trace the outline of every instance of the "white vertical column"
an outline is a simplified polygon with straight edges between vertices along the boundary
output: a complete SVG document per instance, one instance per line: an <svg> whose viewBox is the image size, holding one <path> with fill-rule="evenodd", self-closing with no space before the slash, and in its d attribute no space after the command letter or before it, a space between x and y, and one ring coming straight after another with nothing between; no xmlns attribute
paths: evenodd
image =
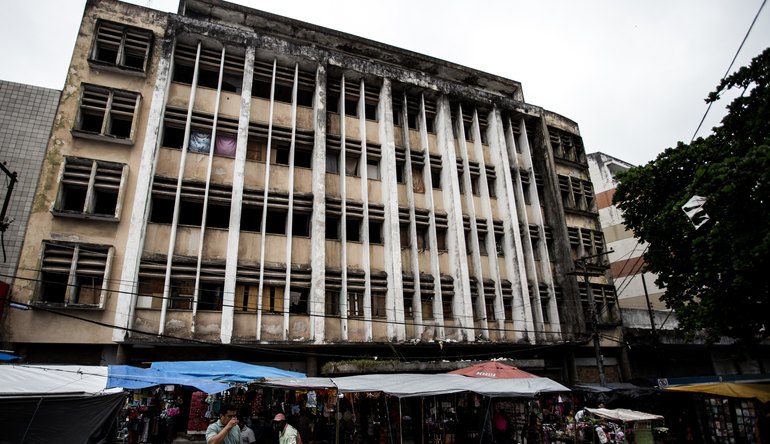
<svg viewBox="0 0 770 444"><path fill-rule="evenodd" d="M167 45L171 48L167 57L160 56L155 77L155 84L148 114L144 142L140 145L142 149L137 176L134 200L131 212L126 247L124 254L114 319L114 326L112 340L116 342L123 342L128 334L126 330L132 328L137 298L137 280L149 216L152 186L161 139L160 130L165 110L166 100L171 82L171 69L174 56L174 46L172 38L168 37L163 41L164 50ZM164 54L163 50L159 53Z"/></svg>
<svg viewBox="0 0 770 444"><path fill-rule="evenodd" d="M471 340L474 336L474 329L472 316L468 316L463 303L464 299L470 297L469 271L464 236L464 225L457 173L456 157L454 136L451 127L452 123L450 107L448 98L444 96L438 101L437 120L437 141L442 160L442 170L441 177L444 206L447 212L448 227L447 232L447 246L449 257L450 273L454 278L454 291L453 310L455 314L455 319L459 325L455 326L461 335L457 340Z"/></svg>
<svg viewBox="0 0 770 444"><path fill-rule="evenodd" d="M358 111L357 111L361 141L361 156L359 164L360 178L360 187L363 204L363 216L360 235L362 242L362 256L361 261L365 276L365 289L363 297L364 319L364 341L372 341L373 336L372 329L372 305L371 282L370 245L369 232L368 179L368 170L366 136L365 99L365 83L362 77L360 81L359 92Z"/></svg>
<svg viewBox="0 0 770 444"><path fill-rule="evenodd" d="M292 252L293 228L294 186L295 166L294 168L297 109L298 66L295 62L295 69L292 93L291 118L291 135L289 155L288 200L288 208L286 226L286 253L285 260L286 264L285 273L286 278L284 291L283 336L284 341L288 339L289 324L290 320L291 292L291 274Z"/></svg>
<svg viewBox="0 0 770 444"><path fill-rule="evenodd" d="M347 195L346 178L347 174L346 157L346 116L345 112L346 96L346 86L345 77L343 73L340 82L340 96L338 105L340 125L340 190L341 208L340 225L341 259L340 263L341 271L340 310L341 332L341 338L344 342L348 340L348 305L347 288L348 272L347 249L347 216L346 203Z"/></svg>
<svg viewBox="0 0 770 444"><path fill-rule="evenodd" d="M231 343L234 320L234 300L237 283L237 273L243 193L245 178L246 157L251 106L251 100L255 51L255 47L250 46L246 49L244 69L236 146L236 152L233 169L232 188L225 273L225 282L223 292L223 304L220 337L222 343ZM260 329L259 323L256 330Z"/></svg>
<svg viewBox="0 0 770 444"><path fill-rule="evenodd" d="M316 84L313 105L314 145L312 157L312 176L313 210L311 224L311 290L309 298L309 307L311 335L315 344L323 343L325 336L325 283L326 275L325 271L326 199L325 183L326 159L326 130L327 104L326 71L324 65L318 65L316 73Z"/></svg>
<svg viewBox="0 0 770 444"><path fill-rule="evenodd" d="M499 268L500 264L497 252L494 227L494 222L484 156L478 114L475 114L473 119L474 143L474 155L480 162L480 188L482 213L487 222L488 232L486 238L486 243L491 277L495 283L495 300L494 305L497 333L496 337L500 340L505 339L505 313L503 301L502 285ZM496 136L488 123L487 141L493 140ZM492 111L487 118L488 122L496 117ZM496 185L503 179L496 179ZM504 193L496 194L496 196L504 196Z"/></svg>
<svg viewBox="0 0 770 444"><path fill-rule="evenodd" d="M443 297L440 280L441 276L438 256L438 252L435 209L433 198L433 189L430 160L430 154L427 130L427 121L425 109L424 96L421 96L420 115L420 129L421 149L424 154L423 178L425 186L426 204L429 210L429 238L430 268L433 279L434 292L433 309L433 316L436 328L435 335L440 340L446 339L445 320L442 307ZM444 120L446 116L440 107L441 103L437 103L437 114L435 118L435 123L437 135L446 127Z"/></svg>
<svg viewBox="0 0 770 444"><path fill-rule="evenodd" d="M274 103L274 99L276 76L277 62L274 58L271 81L270 97L268 119L268 130L265 163L265 170L264 187L262 205L262 216L260 228L260 240L261 244L260 253L259 283L258 287L257 308L257 320L256 339L260 341L261 337L262 306L264 285L264 268L266 244L266 224L268 208L268 194L270 179L271 151L272 134Z"/></svg>
<svg viewBox="0 0 770 444"><path fill-rule="evenodd" d="M383 233L385 252L384 261L387 278L386 308L387 318L387 338L402 341L406 339L405 316L403 298L403 281L400 242L400 234L395 146L391 84L390 79L384 78L379 98L379 136L381 147L381 156L380 165L382 182L382 200L384 204L384 214Z"/></svg>
<svg viewBox="0 0 770 444"><path fill-rule="evenodd" d="M400 99L402 103L401 114L401 127L403 135L402 137L405 150L405 162L403 176L405 180L407 196L407 203L409 211L409 245L411 265L411 272L413 276L413 287L412 310L415 327L415 338L421 338L426 329L423 323L421 289L420 269L419 264L419 256L417 248L417 238L413 174L408 119L408 103L406 95L404 93ZM424 112L420 111L421 121L425 123ZM424 147L423 151L427 150L427 133L424 142Z"/></svg>
<svg viewBox="0 0 770 444"><path fill-rule="evenodd" d="M174 206L167 253L167 261L165 273L163 298L158 330L159 336L164 333L167 310L170 294L171 276L180 208L181 192L191 129L191 121L197 89L197 82L199 71L201 45L199 40L197 48L196 57L186 119L183 144L181 150Z"/></svg>
<svg viewBox="0 0 770 444"><path fill-rule="evenodd" d="M220 104L222 82L226 50L223 46L221 53L219 75L215 103L214 115L213 118L208 160L202 212L196 268L191 321L191 333L195 333L197 311L200 289L200 278L206 228L208 203L213 162L217 132L218 116Z"/></svg>
<svg viewBox="0 0 770 444"><path fill-rule="evenodd" d="M506 132L499 110L495 109L494 118L489 121L490 133L495 135L494 139L490 139L490 157L496 166L497 182L498 208L503 220L504 233L503 240L504 263L506 268L506 273L512 284L513 293L512 310L512 318L514 329L514 338L516 342L529 340L532 344L536 341L530 308L529 293L524 262L525 256L521 243L521 234L519 226L519 214L517 210L515 188L517 184L511 174L510 164L516 162L516 152L510 129Z"/></svg>
<svg viewBox="0 0 770 444"><path fill-rule="evenodd" d="M548 306L550 326L547 334L543 321L542 308L537 279L538 274L536 271L537 265L534 260L534 255L530 253L527 268L535 282L533 286L535 293L536 306L530 308L536 321L541 326L535 330L541 337L551 336L547 339L561 339L561 324L558 320L558 310L555 298L555 293L552 273L548 256L544 226L545 222L537 189L531 151L526 129L526 120L520 119L520 134L517 142L522 154L522 166L530 176L530 201L533 207L532 216L532 222L537 225L540 239L538 245L540 261L540 276L546 285L549 296L549 302ZM531 240L527 232L526 240L530 243L529 247L532 251Z"/></svg>
<svg viewBox="0 0 770 444"><path fill-rule="evenodd" d="M472 308L471 293L464 294L459 304L462 308L463 315L470 318L469 322L473 323L473 312L485 313L485 305L483 275L479 245L479 238L471 179L470 168L464 123L464 112L462 106L458 106L457 122L455 123L459 137L458 143L462 160L463 170L462 176L464 195L471 228L470 234L472 271L470 271L476 279L477 295L476 306ZM482 316L480 320L481 334L485 339L489 339L487 316ZM476 339L472 334L468 340ZM475 111L468 111L473 114L475 122ZM477 136L474 140L478 140Z"/></svg>

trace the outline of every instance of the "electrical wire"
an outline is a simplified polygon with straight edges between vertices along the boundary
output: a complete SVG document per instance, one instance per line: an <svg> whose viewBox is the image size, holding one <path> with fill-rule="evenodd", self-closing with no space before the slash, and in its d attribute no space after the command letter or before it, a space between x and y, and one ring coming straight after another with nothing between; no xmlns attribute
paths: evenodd
<svg viewBox="0 0 770 444"><path fill-rule="evenodd" d="M346 355L340 354L303 352L281 349L277 349L250 344L226 344L165 334L152 334L141 330L118 326L105 322L85 318L36 304L27 304L13 301L17 306L40 311L108 328L121 330L143 335L152 335L158 338L209 346L225 346L238 349L253 350L260 350L277 353L297 354L324 357L355 358L359 355ZM489 331L508 332L526 332L525 330L505 328L490 328ZM473 355L464 354L457 357L480 356L492 356L502 354L501 350L496 352ZM391 323L409 325L419 325L412 322L390 322L386 320L373 319L372 322ZM583 332L574 332L562 331L563 334L571 333L577 336L586 334ZM514 353L532 350L531 346L524 350L519 351L511 350L503 353ZM543 345L547 348L563 345L564 343ZM335 316L321 315L307 315L311 316L319 316L325 318L336 318ZM544 334L551 334L552 332L542 330L535 333ZM419 324L423 326L433 327L433 324ZM442 343L451 343L451 341L434 341ZM8 298L8 303L13 302Z"/></svg>
<svg viewBox="0 0 770 444"><path fill-rule="evenodd" d="M720 83L725 80L733 66L743 46L751 32L759 16L767 1L768 0L763 0L763 1L753 19L732 60L721 80ZM714 102L715 101L710 101L704 114L693 135L691 139L690 143L691 145L705 120Z"/></svg>

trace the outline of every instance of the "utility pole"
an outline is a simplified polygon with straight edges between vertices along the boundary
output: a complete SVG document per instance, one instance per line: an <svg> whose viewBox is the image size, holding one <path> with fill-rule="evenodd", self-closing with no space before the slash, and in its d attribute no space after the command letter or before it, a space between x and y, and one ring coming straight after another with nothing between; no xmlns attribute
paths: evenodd
<svg viewBox="0 0 770 444"><path fill-rule="evenodd" d="M9 182L7 186L7 190L0 214L0 244L2 244L3 257L3 261L6 262L6 256L4 242L4 233L13 220L6 222L6 215L12 192L17 181L17 172L12 172L6 167L4 163L0 163L0 170L9 177Z"/></svg>
<svg viewBox="0 0 770 444"><path fill-rule="evenodd" d="M640 274L645 296L650 320L651 332L654 342L657 343L657 339L655 327L655 322L651 304L648 292L644 275L643 270L641 274Z"/></svg>
<svg viewBox="0 0 770 444"><path fill-rule="evenodd" d="M603 355L601 351L600 340L598 328L598 315L592 290L588 268L587 260L603 256L613 252L614 250L609 251L593 255L583 257L575 260L576 265L580 265L582 269L584 281L588 297L590 321L598 372L601 386L605 388L607 384L604 366Z"/></svg>

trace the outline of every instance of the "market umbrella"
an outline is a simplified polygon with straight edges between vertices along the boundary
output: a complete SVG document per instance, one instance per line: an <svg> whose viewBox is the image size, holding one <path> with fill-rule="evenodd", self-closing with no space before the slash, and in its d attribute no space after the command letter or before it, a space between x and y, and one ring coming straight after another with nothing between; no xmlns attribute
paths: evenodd
<svg viewBox="0 0 770 444"><path fill-rule="evenodd" d="M449 372L449 374L456 374L476 378L507 379L532 378L537 378L537 376L509 365L496 361L489 361L480 363L467 367Z"/></svg>
<svg viewBox="0 0 770 444"><path fill-rule="evenodd" d="M713 383L707 383L669 387L665 387L665 391L680 391L687 392L704 393L728 397L741 398L755 398L762 402L770 402L770 385L753 383L717 382Z"/></svg>

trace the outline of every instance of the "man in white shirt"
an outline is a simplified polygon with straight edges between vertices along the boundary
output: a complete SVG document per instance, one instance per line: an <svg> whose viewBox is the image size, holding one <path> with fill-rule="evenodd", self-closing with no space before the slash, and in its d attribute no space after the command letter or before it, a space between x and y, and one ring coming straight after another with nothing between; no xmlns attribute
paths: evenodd
<svg viewBox="0 0 770 444"><path fill-rule="evenodd" d="M252 444L256 443L256 438L253 430L246 425L245 422L240 422L241 426L240 434L241 438L241 444Z"/></svg>

